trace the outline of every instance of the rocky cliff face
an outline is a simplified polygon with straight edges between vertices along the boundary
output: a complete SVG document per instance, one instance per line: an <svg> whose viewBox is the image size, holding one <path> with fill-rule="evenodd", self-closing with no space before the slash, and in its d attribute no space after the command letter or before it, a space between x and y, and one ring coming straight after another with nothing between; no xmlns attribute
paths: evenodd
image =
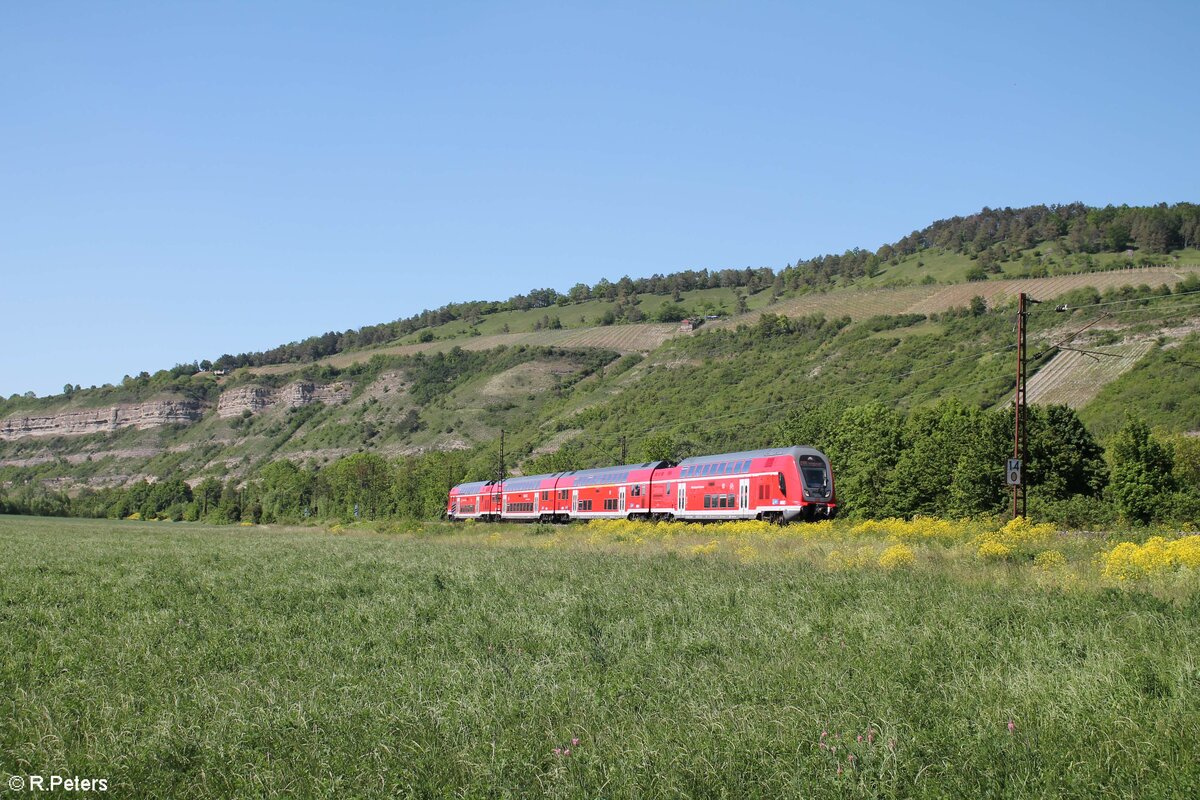
<svg viewBox="0 0 1200 800"><path fill-rule="evenodd" d="M76 436L104 432L111 432L124 428L148 429L171 424L191 424L199 421L212 406L202 402L178 398L171 398L138 403L125 403L101 408L67 409L57 412L26 416L16 415L0 420L0 440L13 440L28 437ZM307 382L295 382L277 390L258 386L237 387L221 394L216 411L222 419L240 415L246 410L257 413L273 407L294 408L318 402L334 405L345 403L351 398L352 383L338 382L326 385Z"/></svg>
<svg viewBox="0 0 1200 800"><path fill-rule="evenodd" d="M325 385L306 382L295 382L277 390L256 386L236 387L221 394L216 411L220 417L226 418L240 415L247 410L254 414L273 407L294 408L320 402L330 405L342 404L350 399L353 386L351 382L338 382Z"/></svg>
<svg viewBox="0 0 1200 800"><path fill-rule="evenodd" d="M75 409L37 416L14 416L0 420L0 440L10 440L28 437L75 436L102 432L110 432L129 427L144 429L173 424L190 424L199 420L206 409L206 405L198 401L179 399L166 399L140 403L120 404L105 408Z"/></svg>

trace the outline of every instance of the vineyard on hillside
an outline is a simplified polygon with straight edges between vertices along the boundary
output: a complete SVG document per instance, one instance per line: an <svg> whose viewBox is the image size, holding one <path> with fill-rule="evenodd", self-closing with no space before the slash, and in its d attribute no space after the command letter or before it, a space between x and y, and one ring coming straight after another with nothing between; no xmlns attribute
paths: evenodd
<svg viewBox="0 0 1200 800"><path fill-rule="evenodd" d="M1196 274L1200 269L1191 267L1163 268L1158 267L1104 272L1075 274L1044 278L1019 279L977 282L947 286L907 307L890 313L937 313L956 307L967 307L974 296L981 296L993 307L1024 292L1033 298L1049 300L1072 290L1090 287L1100 291L1127 286L1147 285L1152 286L1164 285L1173 286L1190 274Z"/></svg>
<svg viewBox="0 0 1200 800"><path fill-rule="evenodd" d="M1053 359L1028 379L1027 402L1046 405L1063 404L1079 409L1094 398L1103 387L1133 367L1154 345L1151 339L1098 348L1099 352L1112 354L1108 356L1092 356L1076 351L1061 351Z"/></svg>

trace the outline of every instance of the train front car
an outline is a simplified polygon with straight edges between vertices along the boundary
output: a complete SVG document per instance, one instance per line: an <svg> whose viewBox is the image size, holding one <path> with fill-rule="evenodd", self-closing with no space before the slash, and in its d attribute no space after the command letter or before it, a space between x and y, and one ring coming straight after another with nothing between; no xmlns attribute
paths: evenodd
<svg viewBox="0 0 1200 800"><path fill-rule="evenodd" d="M675 468L656 473L655 484L663 483L663 499L655 498L655 511L670 518L701 521L711 520L761 519L782 522L833 518L837 510L832 471L825 455L816 449L796 446L702 456L685 459Z"/></svg>
<svg viewBox="0 0 1200 800"><path fill-rule="evenodd" d="M799 473L801 494L799 511L796 517L809 521L835 518L838 509L834 488L833 472L828 458L821 451L807 447L796 447L796 460Z"/></svg>

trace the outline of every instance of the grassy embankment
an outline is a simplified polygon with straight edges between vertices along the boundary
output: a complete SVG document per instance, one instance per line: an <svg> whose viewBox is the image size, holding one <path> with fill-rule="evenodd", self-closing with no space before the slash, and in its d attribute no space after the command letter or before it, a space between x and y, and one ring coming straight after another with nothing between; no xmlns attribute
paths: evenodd
<svg viewBox="0 0 1200 800"><path fill-rule="evenodd" d="M931 522L735 529L606 525L584 527L424 526L415 534L281 530L0 517L0 776L34 773L108 777L114 796L689 796L1101 796L1186 797L1200 792L1195 743L1200 733L1196 573L1144 549L1103 563L1113 543L1035 529Z"/></svg>

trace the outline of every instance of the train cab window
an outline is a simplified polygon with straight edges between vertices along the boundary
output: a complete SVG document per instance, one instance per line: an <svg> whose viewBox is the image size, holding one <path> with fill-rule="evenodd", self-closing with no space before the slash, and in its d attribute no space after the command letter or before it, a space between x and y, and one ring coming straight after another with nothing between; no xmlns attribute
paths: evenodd
<svg viewBox="0 0 1200 800"><path fill-rule="evenodd" d="M806 466L802 468L802 475L805 483L812 488L819 488L825 485L827 481L825 468L821 467Z"/></svg>
<svg viewBox="0 0 1200 800"><path fill-rule="evenodd" d="M778 473L778 478L779 490L781 494L785 496L787 495L786 482L784 476L782 472Z"/></svg>

